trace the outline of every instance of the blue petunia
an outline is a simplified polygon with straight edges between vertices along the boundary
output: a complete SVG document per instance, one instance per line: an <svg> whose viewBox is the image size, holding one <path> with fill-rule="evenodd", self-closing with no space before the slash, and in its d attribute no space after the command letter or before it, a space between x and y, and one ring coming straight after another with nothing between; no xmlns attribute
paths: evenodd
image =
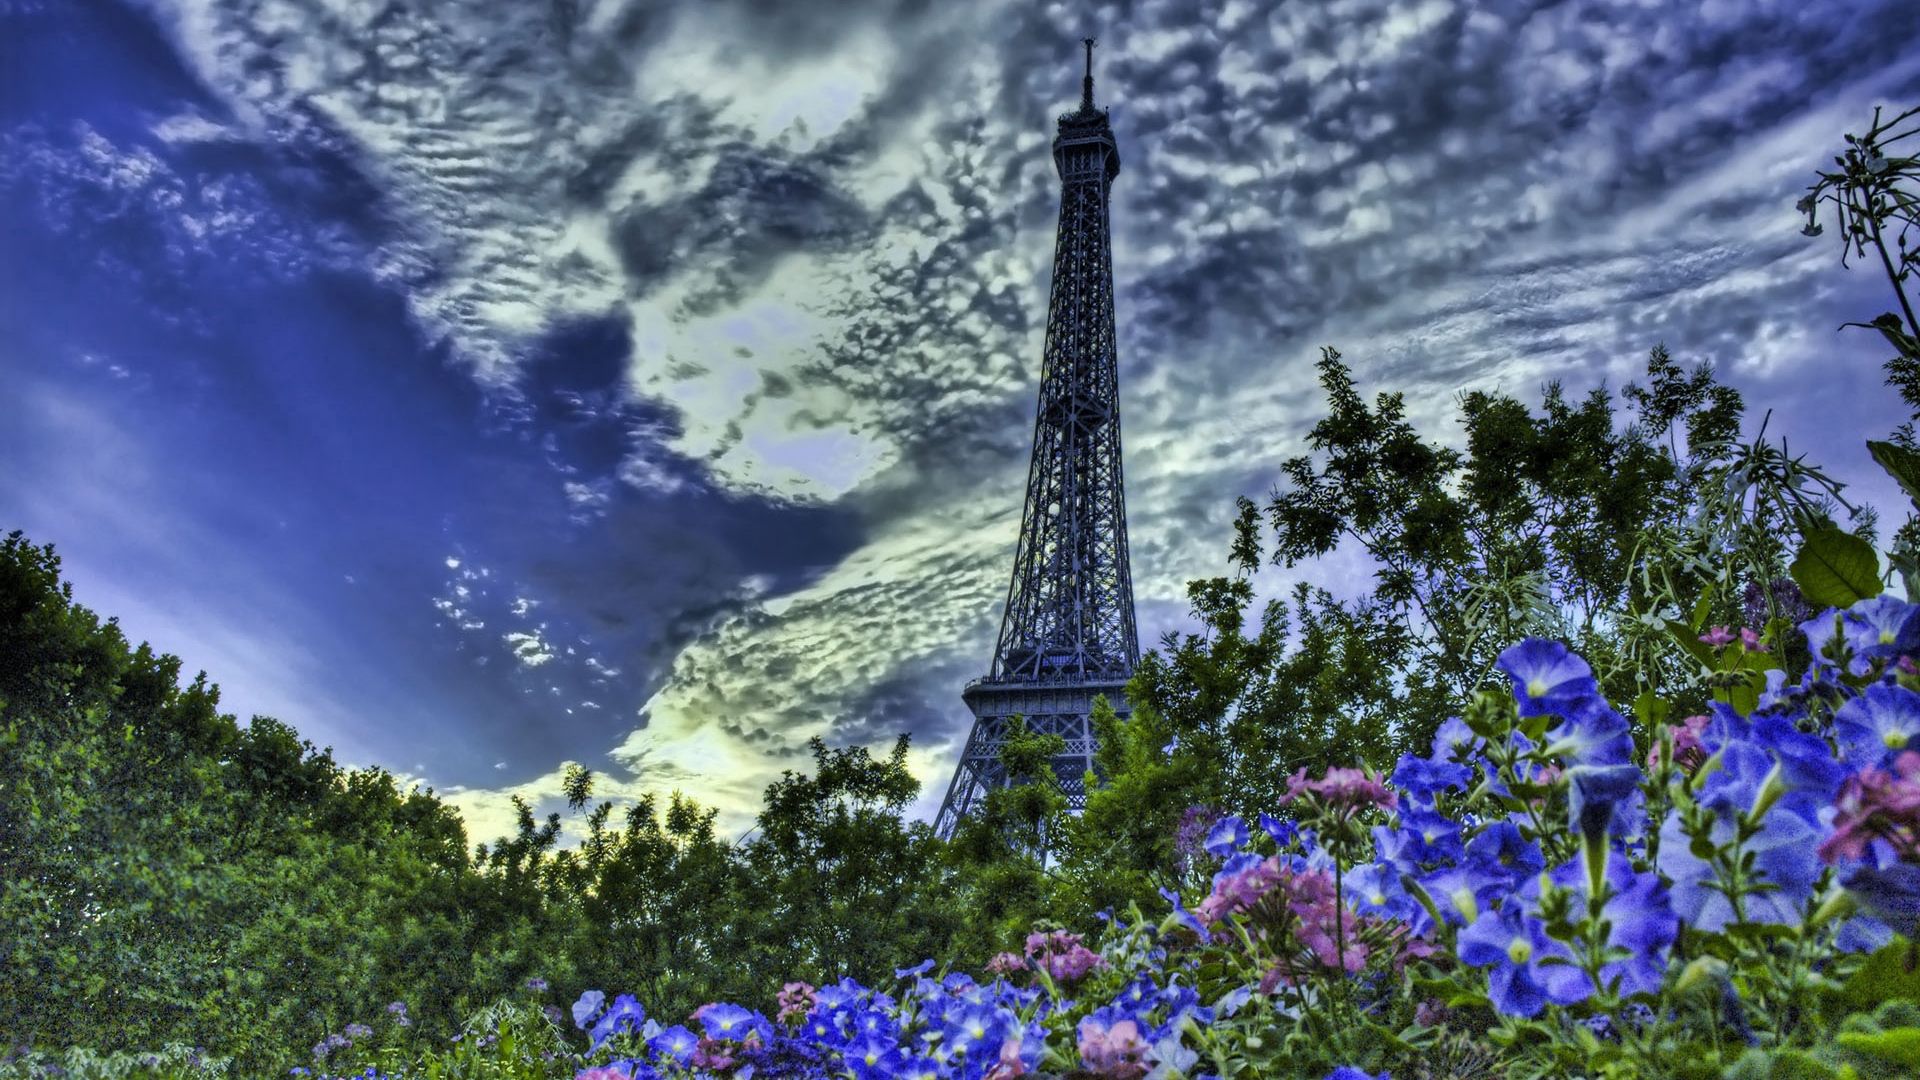
<svg viewBox="0 0 1920 1080"><path fill-rule="evenodd" d="M1604 872L1608 895L1599 918L1608 925L1607 945L1621 956L1600 967L1600 979L1622 995L1656 992L1665 974L1667 953L1677 936L1679 921L1671 906L1668 890L1656 872L1635 872L1626 856L1616 851L1610 852ZM1575 892L1575 911L1584 911L1590 894L1585 869L1578 857L1552 871L1552 883ZM1538 900L1538 884L1523 892L1530 900Z"/></svg>
<svg viewBox="0 0 1920 1080"><path fill-rule="evenodd" d="M1346 900L1363 914L1379 915L1402 921L1413 921L1420 906L1400 883L1399 871L1389 864L1375 862L1362 864L1349 870L1344 876L1342 884Z"/></svg>
<svg viewBox="0 0 1920 1080"><path fill-rule="evenodd" d="M1888 594L1858 601L1844 613L1841 628L1854 655L1858 658L1891 660L1903 655L1920 652L1920 616L1920 605L1909 604Z"/></svg>
<svg viewBox="0 0 1920 1080"><path fill-rule="evenodd" d="M1760 832L1745 843L1742 856L1752 856L1752 877L1766 886L1764 891L1748 893L1742 901L1747 922L1796 925L1823 867L1815 851L1822 833L1810 819L1784 802L1766 816ZM1710 862L1694 853L1677 812L1669 812L1661 830L1657 868L1672 881L1671 906L1691 927L1718 932L1733 921L1733 908ZM1713 813L1707 841L1717 847L1729 846L1737 836L1739 816L1751 806L1759 784L1750 774L1736 784L1723 787L1711 805ZM1748 756L1733 753L1738 747L1728 747L1728 759Z"/></svg>
<svg viewBox="0 0 1920 1080"><path fill-rule="evenodd" d="M1489 995L1496 1010L1503 1014L1524 1017L1536 1016L1548 1002L1565 1005L1585 1000L1593 990L1585 974L1571 964L1544 964L1549 956L1571 961L1571 954L1565 945L1548 937L1540 920L1524 912L1523 904L1511 897L1497 910L1482 910L1476 920L1459 934L1456 953L1461 962L1471 967L1489 967Z"/></svg>
<svg viewBox="0 0 1920 1080"><path fill-rule="evenodd" d="M757 1013L733 1003L716 1003L702 1008L696 1014L710 1039L741 1039L758 1025L754 1023Z"/></svg>
<svg viewBox="0 0 1920 1080"><path fill-rule="evenodd" d="M582 993L573 1005L571 1009L577 1027L583 1030L587 1028L592 1018L598 1014L606 998L605 992L598 990L590 990Z"/></svg>
<svg viewBox="0 0 1920 1080"><path fill-rule="evenodd" d="M1467 844L1465 866L1467 872L1502 888L1515 888L1539 874L1544 868L1544 857L1538 844L1528 839L1512 821L1503 819L1486 827Z"/></svg>
<svg viewBox="0 0 1920 1080"><path fill-rule="evenodd" d="M1909 863L1895 863L1883 868L1870 865L1865 865L1852 870L1843 881L1844 888L1859 901L1860 906L1891 928L1911 938L1920 935L1920 865Z"/></svg>
<svg viewBox="0 0 1920 1080"><path fill-rule="evenodd" d="M645 1020L645 1011L633 995L621 994L615 1000L613 1005L597 1020L589 1031L593 1049L597 1049L621 1030L638 1031Z"/></svg>
<svg viewBox="0 0 1920 1080"><path fill-rule="evenodd" d="M1260 826L1279 848L1285 849L1296 837L1296 828L1292 822L1280 820L1262 811L1258 819Z"/></svg>
<svg viewBox="0 0 1920 1080"><path fill-rule="evenodd" d="M1920 740L1920 695L1897 685L1877 683L1867 687L1861 695L1845 703L1834 715L1834 730L1846 761L1855 768L1879 765L1889 754L1899 751Z"/></svg>
<svg viewBox="0 0 1920 1080"><path fill-rule="evenodd" d="M1418 799L1430 801L1436 793L1450 788L1465 791L1471 786L1473 774L1471 769L1464 765L1450 761L1436 761L1404 753L1397 764L1390 778L1392 784L1408 795Z"/></svg>
<svg viewBox="0 0 1920 1080"><path fill-rule="evenodd" d="M1547 752L1564 758L1569 765L1599 766L1628 764L1633 760L1634 750L1630 726L1624 717L1595 695L1568 703L1560 713L1565 719L1547 733Z"/></svg>
<svg viewBox="0 0 1920 1080"><path fill-rule="evenodd" d="M1216 858L1225 858L1243 849L1247 843L1249 836L1248 829L1243 819L1236 815L1228 815L1217 822L1209 832L1204 845L1206 850Z"/></svg>
<svg viewBox="0 0 1920 1080"><path fill-rule="evenodd" d="M1588 765L1582 764L1568 768L1570 823L1589 849L1604 847L1613 825L1617 809L1638 789L1643 775L1640 767L1630 764Z"/></svg>
<svg viewBox="0 0 1920 1080"><path fill-rule="evenodd" d="M1529 638L1503 651L1496 660L1496 666L1510 678L1522 717L1554 713L1563 715L1597 695L1598 685L1588 664L1562 643L1545 639Z"/></svg>
<svg viewBox="0 0 1920 1080"><path fill-rule="evenodd" d="M697 1047L699 1040L695 1034L683 1025L675 1025L658 1033L648 1043L648 1050L658 1057L669 1058L682 1065L687 1062Z"/></svg>

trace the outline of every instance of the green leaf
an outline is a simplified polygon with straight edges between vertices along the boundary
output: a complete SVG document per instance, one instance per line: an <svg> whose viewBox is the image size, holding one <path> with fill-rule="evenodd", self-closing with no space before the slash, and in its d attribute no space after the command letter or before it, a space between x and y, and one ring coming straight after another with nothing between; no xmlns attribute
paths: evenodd
<svg viewBox="0 0 1920 1080"><path fill-rule="evenodd" d="M1869 440L1866 445L1873 457L1889 475L1893 477L1907 493L1917 509L1920 509L1920 452L1883 441Z"/></svg>
<svg viewBox="0 0 1920 1080"><path fill-rule="evenodd" d="M1835 1040L1841 1047L1862 1055L1912 1067L1920 1067L1920 1028L1902 1027L1875 1033L1843 1032L1837 1035Z"/></svg>
<svg viewBox="0 0 1920 1080"><path fill-rule="evenodd" d="M1878 557L1871 545L1862 539L1832 527L1823 527L1806 532L1798 555L1790 567L1791 576L1807 599L1817 607L1848 607L1857 601L1879 595L1882 590Z"/></svg>
<svg viewBox="0 0 1920 1080"><path fill-rule="evenodd" d="M1913 946L1906 938L1896 935L1893 941L1876 951L1847 979L1843 988L1835 995L1840 1005L1851 1010L1865 1012L1886 1001L1901 1000L1920 1000L1920 971L1909 968L1907 962Z"/></svg>

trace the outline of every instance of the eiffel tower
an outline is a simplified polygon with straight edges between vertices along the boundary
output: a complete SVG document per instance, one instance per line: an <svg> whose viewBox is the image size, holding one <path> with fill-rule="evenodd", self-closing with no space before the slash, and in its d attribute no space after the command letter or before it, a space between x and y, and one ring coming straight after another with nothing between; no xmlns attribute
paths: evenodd
<svg viewBox="0 0 1920 1080"><path fill-rule="evenodd" d="M1021 716L1031 731L1063 736L1067 748L1051 762L1074 812L1084 809L1095 740L1089 717L1095 697L1104 694L1120 715L1129 713L1122 691L1139 657L1129 562L1123 483L1109 221L1109 191L1121 165L1107 111L1093 106L1092 39L1085 39L1087 67L1079 109L1060 117L1052 154L1061 182L1061 201L1032 453L1022 524L1000 634L989 674L967 684L962 695L975 721L936 821L937 834L950 837L958 821L977 809L989 791L1010 781L998 758L1011 718Z"/></svg>

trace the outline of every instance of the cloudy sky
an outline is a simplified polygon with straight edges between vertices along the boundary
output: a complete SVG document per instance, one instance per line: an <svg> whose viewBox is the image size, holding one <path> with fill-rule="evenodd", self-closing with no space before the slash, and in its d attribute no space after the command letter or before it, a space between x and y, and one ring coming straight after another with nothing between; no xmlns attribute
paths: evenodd
<svg viewBox="0 0 1920 1080"><path fill-rule="evenodd" d="M1098 35L1097 86L1123 148L1113 223L1130 528L1143 644L1185 624L1184 581L1221 571L1234 496L1263 496L1317 414L1316 346L1338 345L1368 389L1403 389L1428 431L1450 440L1456 391L1494 387L1536 402L1543 380L1620 386L1662 340L1685 361L1712 361L1787 438L1885 507L1898 505L1859 444L1902 418L1879 377L1880 345L1837 324L1888 308L1885 282L1800 234L1794 199L1874 105L1920 103L1920 7L1907 0L1668 0L1057 3L717 0L0 0L0 525L58 545L80 601L214 677L234 713L277 715L343 760L426 782L463 809L478 840L509 827L508 791L555 810L565 762L599 769L603 796L681 788L745 824L768 780L802 763L806 738L878 745L909 731L930 817L969 722L957 690L985 670L1005 591L1026 469L1057 194L1047 150L1054 117L1077 100L1081 36ZM1312 565L1262 579L1350 580Z"/></svg>

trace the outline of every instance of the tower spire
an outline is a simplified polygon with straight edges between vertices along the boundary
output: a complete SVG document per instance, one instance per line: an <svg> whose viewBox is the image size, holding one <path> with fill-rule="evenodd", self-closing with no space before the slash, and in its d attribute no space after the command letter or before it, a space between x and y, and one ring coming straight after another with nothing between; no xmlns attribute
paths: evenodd
<svg viewBox="0 0 1920 1080"><path fill-rule="evenodd" d="M1034 733L1061 736L1065 748L1050 763L1072 811L1084 810L1096 743L1091 717L1096 698L1104 696L1119 716L1130 714L1122 692L1139 658L1129 563L1122 467L1109 208L1110 185L1120 170L1120 158L1107 114L1092 107L1091 37L1084 39L1087 66L1079 111L1060 116L1052 154L1061 183L1061 202L1027 491L1003 620L989 672L962 691L975 722L936 821L936 832L945 837L995 789L1030 779L1009 775L999 756L1017 717Z"/></svg>
<svg viewBox="0 0 1920 1080"><path fill-rule="evenodd" d="M1093 95L1092 51L1097 39L1089 37L1082 40L1086 50L1086 67L1083 82L1083 93L1081 108L1083 112L1090 112L1094 110Z"/></svg>

